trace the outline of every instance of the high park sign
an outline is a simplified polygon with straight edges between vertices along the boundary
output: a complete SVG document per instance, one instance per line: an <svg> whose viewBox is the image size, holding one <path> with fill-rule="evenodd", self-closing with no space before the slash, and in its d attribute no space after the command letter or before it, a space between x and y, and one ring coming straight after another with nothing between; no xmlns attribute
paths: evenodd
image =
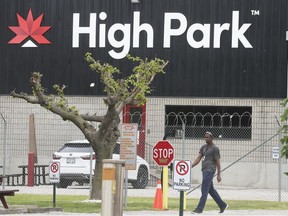
<svg viewBox="0 0 288 216"><path fill-rule="evenodd" d="M213 24L205 23L194 23L189 26L187 19L183 13L164 13L164 32L156 32L158 30L148 23L141 23L140 16L140 12L133 12L133 23L115 23L107 29L106 23L104 23L108 15L104 12L100 12L97 20L97 13L90 13L90 20L82 26L80 26L80 13L73 13L72 46L74 48L79 48L79 41L80 35L87 35L89 43L89 48L95 48L97 47L102 48L106 47L106 41L114 48L121 49L120 53L113 49L108 52L111 57L115 59L123 59L130 51L130 47L139 48L140 34L147 34L146 45L147 48L154 48L154 34L159 34L163 35L163 40L161 43L164 48L170 48L172 39L185 33L186 31L186 38L187 42L191 48L211 48L210 41L213 41L212 48L221 48L221 34L226 31L230 32L231 38L231 48L238 48L240 41L245 48L252 48L252 46L245 36L246 32L253 23L249 23L239 24L239 11L233 11L231 23L217 23ZM197 40L194 36L197 31L201 32L202 38ZM123 36L121 40L117 40L116 37L117 32L120 32ZM171 27L173 22L178 22L179 26L176 28ZM132 34L132 45L130 38ZM97 27L98 22L100 23L98 28ZM213 38L211 39L211 34Z"/></svg>
<svg viewBox="0 0 288 216"><path fill-rule="evenodd" d="M1 66L0 77L0 94L5 95L14 90L21 92L30 92L30 87L27 83L32 72L37 71L43 73L43 81L49 93L53 90L53 84L66 85L65 95L103 95L103 87L96 75L91 73L88 65L83 59L87 51L102 62L106 62L118 68L122 72L118 75L125 78L133 68L133 63L127 64L125 57L128 53L134 56L151 59L156 57L170 62L165 69L166 75L155 79L154 86L151 96L168 97L195 97L284 98L287 94L287 46L286 33L288 29L288 20L287 16L288 0L261 0L257 1L253 0L183 0L179 1L171 0L143 1L138 4L134 4L129 0L125 1L113 0L85 0L85 4L78 0L44 1L34 0L24 1L18 0L0 1L0 62ZM96 85L89 87L92 82ZM202 84L208 82L209 86Z"/></svg>

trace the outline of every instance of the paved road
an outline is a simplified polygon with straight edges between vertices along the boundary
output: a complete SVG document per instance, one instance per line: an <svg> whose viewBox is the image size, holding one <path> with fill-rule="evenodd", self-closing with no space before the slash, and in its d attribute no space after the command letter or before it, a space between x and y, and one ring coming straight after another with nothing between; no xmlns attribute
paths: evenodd
<svg viewBox="0 0 288 216"><path fill-rule="evenodd" d="M236 215L240 215L265 216L269 216L288 215L288 210L281 210L277 211L265 210L266 211L260 210L229 210L229 209L221 215L225 216ZM123 216L170 216L175 216L179 215L179 211L130 211L129 212L125 212L124 211ZM26 214L24 215L29 216L81 216L99 216L102 214L98 213L90 213L88 214L74 213L54 212L50 212L48 213ZM199 215L219 215L218 211L206 211ZM191 212L185 211L183 215L185 216L192 215ZM22 214L20 214L9 214L9 216L18 216Z"/></svg>

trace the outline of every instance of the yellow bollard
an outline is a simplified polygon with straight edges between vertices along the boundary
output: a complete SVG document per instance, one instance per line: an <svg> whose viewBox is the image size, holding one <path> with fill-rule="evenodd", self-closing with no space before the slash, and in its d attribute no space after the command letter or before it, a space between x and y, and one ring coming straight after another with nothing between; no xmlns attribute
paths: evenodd
<svg viewBox="0 0 288 216"><path fill-rule="evenodd" d="M163 188L162 187L163 193L163 209L166 209L167 211L168 207L168 166L163 166L163 174L162 178Z"/></svg>

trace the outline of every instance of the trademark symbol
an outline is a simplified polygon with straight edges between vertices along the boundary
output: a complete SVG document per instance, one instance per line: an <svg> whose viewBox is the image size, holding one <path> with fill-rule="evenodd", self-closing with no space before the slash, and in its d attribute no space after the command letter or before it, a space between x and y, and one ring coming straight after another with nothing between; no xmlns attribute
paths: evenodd
<svg viewBox="0 0 288 216"><path fill-rule="evenodd" d="M254 16L256 16L260 15L260 11L258 10L251 10L251 14Z"/></svg>

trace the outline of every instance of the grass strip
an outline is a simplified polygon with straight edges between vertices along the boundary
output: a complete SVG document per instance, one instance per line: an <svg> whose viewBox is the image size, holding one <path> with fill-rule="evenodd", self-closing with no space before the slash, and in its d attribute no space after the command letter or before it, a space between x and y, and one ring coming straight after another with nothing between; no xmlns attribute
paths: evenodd
<svg viewBox="0 0 288 216"><path fill-rule="evenodd" d="M64 212L73 212L90 213L101 212L101 204L90 200L88 196L60 195L56 195L56 207L62 208ZM288 202L262 201L246 200L225 200L229 205L229 210L288 210ZM53 197L50 195L18 194L12 197L7 197L7 201L10 206L18 206L27 207L31 206L43 208L49 208L53 207ZM155 210L153 207L154 198L150 198L128 197L127 207L123 207L124 211L132 211ZM179 210L180 203L178 198L169 198L168 203L168 208L171 210ZM194 210L198 202L198 199L186 199L186 210L189 211ZM205 207L205 211L213 210L217 210L218 207L214 201L210 199L208 199Z"/></svg>

